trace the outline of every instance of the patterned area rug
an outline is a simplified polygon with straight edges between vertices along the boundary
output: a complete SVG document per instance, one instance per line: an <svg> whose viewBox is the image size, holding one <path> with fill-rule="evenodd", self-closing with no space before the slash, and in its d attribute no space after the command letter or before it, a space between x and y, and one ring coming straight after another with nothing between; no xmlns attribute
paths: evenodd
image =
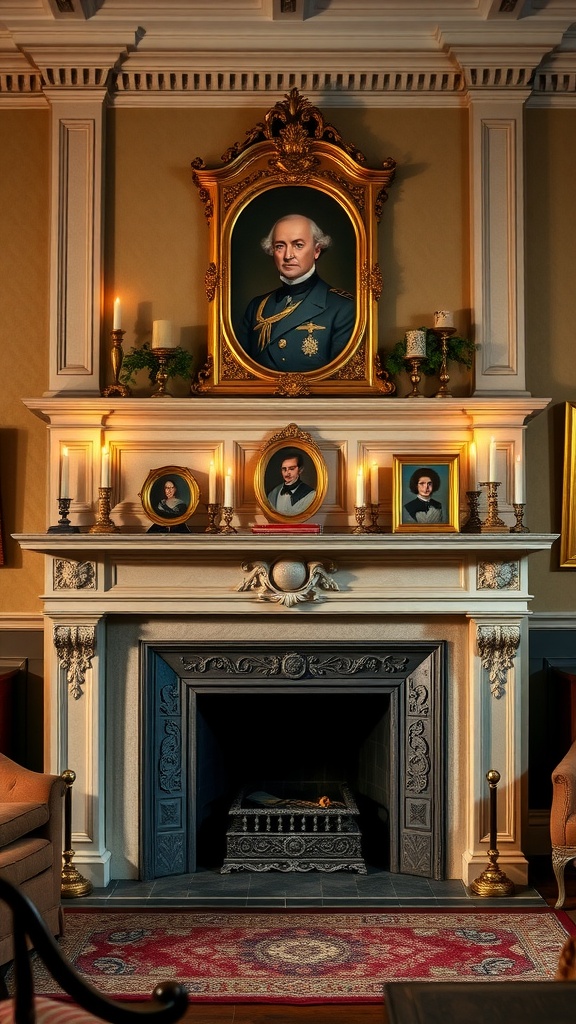
<svg viewBox="0 0 576 1024"><path fill-rule="evenodd" d="M387 912L264 911L260 912L163 911L65 911L66 933L60 944L69 961L95 986L109 995L131 998L149 995L158 981L173 978L185 984L193 1001L220 1002L381 1002L383 981L429 981L552 980L561 948L572 925L568 916L549 909L477 911L422 911L410 909ZM35 957L36 992L51 995L61 991Z"/></svg>

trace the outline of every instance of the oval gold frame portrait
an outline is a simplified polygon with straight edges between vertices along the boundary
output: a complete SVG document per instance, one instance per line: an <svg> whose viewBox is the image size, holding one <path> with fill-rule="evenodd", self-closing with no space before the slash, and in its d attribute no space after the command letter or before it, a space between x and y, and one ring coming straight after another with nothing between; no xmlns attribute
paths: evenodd
<svg viewBox="0 0 576 1024"><path fill-rule="evenodd" d="M193 514L198 504L199 498L199 487L191 472L186 467L170 466L166 466L150 471L139 494L145 514L155 524L166 527L176 526L186 522ZM162 514L157 505L161 499L164 485L169 479L173 480L180 495L181 500L185 505L185 511L175 515Z"/></svg>
<svg viewBox="0 0 576 1024"><path fill-rule="evenodd" d="M328 482L327 468L321 452L310 434L300 430L296 424L292 423L269 439L263 447L255 470L254 485L256 499L264 514L273 521L288 524L297 524L309 520L318 510L325 499ZM299 513L292 515L279 512L270 502L269 495L274 488L282 485L280 465L285 457L282 453L295 450L300 451L304 460L303 472L309 477L312 468L315 473L315 496L308 507ZM311 486L313 481L307 478L307 483Z"/></svg>

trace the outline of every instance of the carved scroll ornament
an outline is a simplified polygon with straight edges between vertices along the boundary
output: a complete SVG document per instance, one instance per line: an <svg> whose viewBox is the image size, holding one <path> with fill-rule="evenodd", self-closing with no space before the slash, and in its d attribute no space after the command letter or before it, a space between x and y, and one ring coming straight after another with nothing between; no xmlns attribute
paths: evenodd
<svg viewBox="0 0 576 1024"><path fill-rule="evenodd" d="M504 695L506 678L507 673L513 664L515 654L520 642L520 627L513 625L479 625L477 629L477 641L483 667L488 671L492 695L498 700Z"/></svg>
<svg viewBox="0 0 576 1024"><path fill-rule="evenodd" d="M53 640L61 666L65 669L70 695L75 699L79 699L82 695L82 688L85 683L86 673L91 666L91 661L95 651L95 626L91 625L73 626L55 625L53 635Z"/></svg>

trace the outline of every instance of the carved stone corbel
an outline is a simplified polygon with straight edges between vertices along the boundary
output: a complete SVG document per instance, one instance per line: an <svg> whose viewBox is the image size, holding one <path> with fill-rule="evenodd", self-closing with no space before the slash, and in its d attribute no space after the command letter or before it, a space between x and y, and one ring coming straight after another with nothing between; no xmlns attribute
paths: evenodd
<svg viewBox="0 0 576 1024"><path fill-rule="evenodd" d="M249 574L236 589L240 591L253 590L257 592L256 600L274 602L290 607L302 602L309 602L318 600L317 587L327 590L339 591L337 583L329 577L328 573L333 573L337 567L331 564L325 567L318 561L305 563L296 560L280 559L271 564L263 561L242 564L242 569Z"/></svg>
<svg viewBox="0 0 576 1024"><path fill-rule="evenodd" d="M95 652L95 626L91 625L72 626L62 625L55 625L53 633L53 640L61 666L65 669L70 695L75 699L79 699L82 695L82 687L85 683L86 673L91 666L91 660Z"/></svg>
<svg viewBox="0 0 576 1024"><path fill-rule="evenodd" d="M477 625L477 642L483 667L488 671L492 695L499 700L505 693L504 686L507 672L512 666L520 641L520 627L515 625Z"/></svg>

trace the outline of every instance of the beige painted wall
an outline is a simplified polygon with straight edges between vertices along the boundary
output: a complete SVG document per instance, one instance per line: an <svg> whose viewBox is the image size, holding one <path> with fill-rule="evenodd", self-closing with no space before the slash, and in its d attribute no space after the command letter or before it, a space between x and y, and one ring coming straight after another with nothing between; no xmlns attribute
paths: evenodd
<svg viewBox="0 0 576 1024"><path fill-rule="evenodd" d="M121 293L124 307L125 349L145 340L153 318L172 318L181 332L181 341L203 360L206 314L203 281L207 257L207 231L203 208L191 179L190 160L200 155L208 166L219 166L222 152L261 119L266 110L145 110L120 108L109 112L106 233L106 273L103 363L109 379L109 334L113 296ZM41 395L47 386L48 318L48 202L49 110L0 110L0 351L3 355L2 400L0 404L0 490L7 564L0 569L0 613L38 613L43 586L41 556L21 551L9 537L12 532L41 532L45 527L45 426L22 405L22 397ZM392 155L398 162L398 173L385 208L378 241L385 284L380 306L379 347L389 350L407 329L430 321L431 312L442 305L455 310L459 331L469 332L467 113L457 110L341 110L326 111L326 118L365 153L369 167ZM533 110L526 113L527 193L527 341L528 387L534 395L552 397L552 406L528 425L528 524L532 530L560 531L564 401L576 398L573 320L576 244L574 169L576 162L576 110ZM572 571L558 571L558 553L532 555L534 610L573 611L576 578Z"/></svg>

